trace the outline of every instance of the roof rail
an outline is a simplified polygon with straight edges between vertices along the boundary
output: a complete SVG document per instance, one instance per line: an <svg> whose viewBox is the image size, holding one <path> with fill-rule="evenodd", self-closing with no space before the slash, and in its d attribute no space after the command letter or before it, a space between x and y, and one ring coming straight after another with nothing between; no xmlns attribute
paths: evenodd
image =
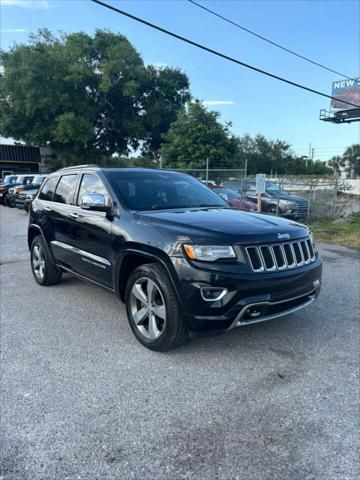
<svg viewBox="0 0 360 480"><path fill-rule="evenodd" d="M60 170L68 170L82 168L90 167L94 167L98 168L100 167L96 164L85 164L81 165L77 165L66 167L61 168Z"/></svg>

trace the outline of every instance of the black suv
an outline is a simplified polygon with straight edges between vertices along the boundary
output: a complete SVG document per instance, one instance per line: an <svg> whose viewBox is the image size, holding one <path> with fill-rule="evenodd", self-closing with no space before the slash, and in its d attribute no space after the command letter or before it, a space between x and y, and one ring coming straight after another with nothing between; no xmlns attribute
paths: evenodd
<svg viewBox="0 0 360 480"><path fill-rule="evenodd" d="M165 351L183 342L189 331L224 330L272 319L298 310L312 303L320 291L322 263L316 252L310 232L306 226L281 218L231 209L224 200L194 178L187 175L164 170L105 168L83 166L63 169L48 176L31 205L29 218L28 243L31 253L31 267L35 279L41 286L60 283L63 272L69 272L113 291L125 302L130 326L138 340L152 350Z"/></svg>

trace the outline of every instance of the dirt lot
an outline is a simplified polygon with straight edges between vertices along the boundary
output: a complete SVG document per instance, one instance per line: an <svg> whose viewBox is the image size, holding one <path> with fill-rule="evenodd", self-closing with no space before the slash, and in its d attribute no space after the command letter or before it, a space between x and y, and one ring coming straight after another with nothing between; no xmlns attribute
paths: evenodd
<svg viewBox="0 0 360 480"><path fill-rule="evenodd" d="M350 480L359 478L358 465L359 430L358 419L359 389L359 252L345 248L322 245L321 250L325 260L323 286L318 302L298 314L260 325L238 329L221 336L203 336L170 353L162 354L150 352L137 343L128 327L123 306L114 295L69 276L58 286L43 288L34 283L30 270L26 242L27 215L23 212L0 206L1 226L0 274L1 290L1 480L99 479L172 480L183 479L236 480Z"/></svg>

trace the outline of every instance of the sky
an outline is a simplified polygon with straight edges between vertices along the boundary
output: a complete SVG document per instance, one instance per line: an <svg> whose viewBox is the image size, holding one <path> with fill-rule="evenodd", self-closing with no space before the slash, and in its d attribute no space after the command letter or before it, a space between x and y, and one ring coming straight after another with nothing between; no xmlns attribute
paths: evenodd
<svg viewBox="0 0 360 480"><path fill-rule="evenodd" d="M82 31L92 34L97 28L104 28L125 35L137 49L146 64L168 65L182 69L190 78L192 96L204 101L208 108L221 112L221 121L232 121L232 132L238 135L259 133L273 139L279 138L290 143L297 154L308 154L310 142L314 150L315 157L325 161L333 155L341 154L347 146L360 141L360 122L340 125L319 121L319 109L329 108L330 100L300 90L216 57L85 0L0 0L1 12L0 20L1 48L6 50L16 43L26 43L28 34L44 26L53 31L73 32ZM350 77L360 77L360 0L197 0L206 6L258 33ZM331 95L331 83L342 78L312 65L270 45L207 13L185 0L104 0L106 2L247 63Z"/></svg>

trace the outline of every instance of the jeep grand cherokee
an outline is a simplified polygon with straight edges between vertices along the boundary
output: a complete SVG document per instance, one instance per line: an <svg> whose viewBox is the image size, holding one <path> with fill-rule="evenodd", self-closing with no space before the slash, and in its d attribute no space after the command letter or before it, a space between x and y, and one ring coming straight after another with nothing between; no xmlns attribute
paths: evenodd
<svg viewBox="0 0 360 480"><path fill-rule="evenodd" d="M63 272L69 272L113 291L125 302L129 324L137 339L148 348L162 352L176 346L184 341L188 331L224 330L272 319L298 310L312 303L316 298L320 289L322 263L315 249L310 231L305 225L273 216L232 210L224 200L194 178L167 170L103 168L92 166L66 168L48 176L31 205L30 210L28 235L32 272L37 283L44 286L60 283Z"/></svg>

